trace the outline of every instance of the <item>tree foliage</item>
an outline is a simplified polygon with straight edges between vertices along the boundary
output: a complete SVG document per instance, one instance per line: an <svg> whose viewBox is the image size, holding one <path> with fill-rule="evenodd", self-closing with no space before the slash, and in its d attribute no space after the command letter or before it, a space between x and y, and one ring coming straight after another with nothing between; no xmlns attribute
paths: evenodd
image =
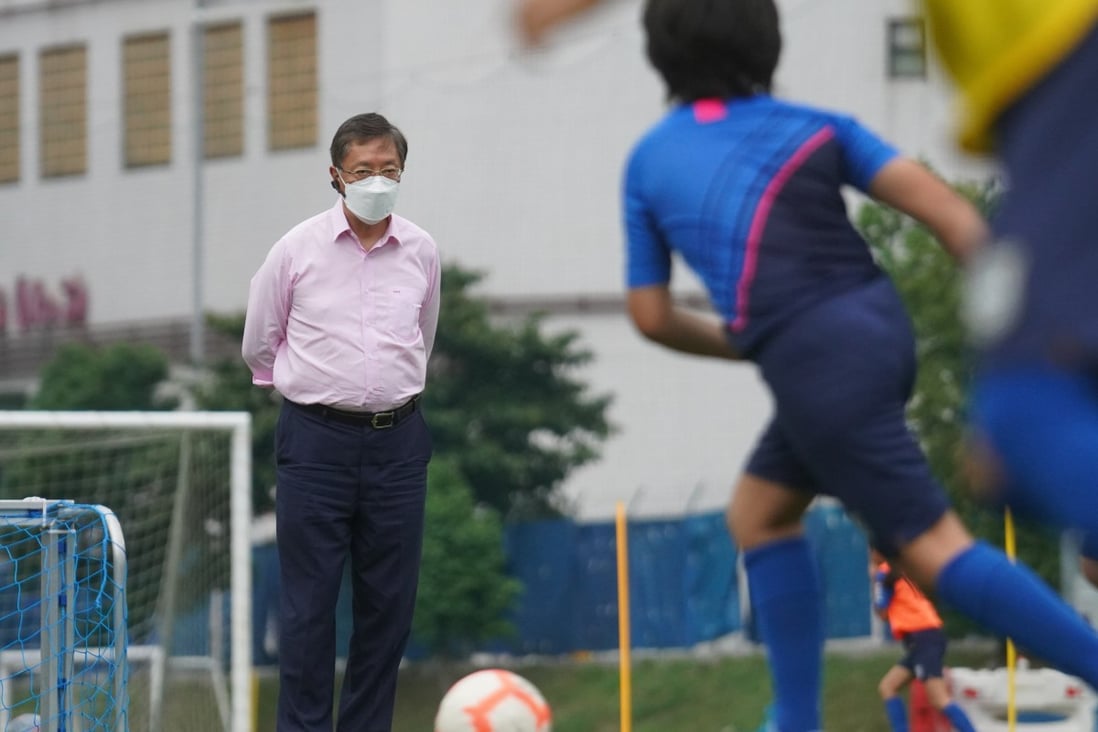
<svg viewBox="0 0 1098 732"><path fill-rule="evenodd" d="M230 358L211 365L209 377L196 387L194 394L196 405L199 409L215 411L245 411L251 414L252 468L253 513L260 514L273 510L273 489L275 481L274 437L280 401L271 390L258 388L252 385L250 371L241 358ZM212 316L207 319L208 327L238 343L243 336L244 313L225 316Z"/></svg>
<svg viewBox="0 0 1098 732"><path fill-rule="evenodd" d="M169 362L163 352L149 345L119 344L98 348L84 344L73 343L62 346L40 374L40 386L29 405L32 409L55 410L170 410L177 406L177 400L157 396L157 388L169 378Z"/></svg>
<svg viewBox="0 0 1098 732"><path fill-rule="evenodd" d="M578 373L593 357L581 347L575 331L546 335L541 316L528 317L516 324L493 322L485 304L469 292L482 276L452 266L444 269L440 320L424 401L435 446L428 500L422 587L416 618L419 640L440 653L458 653L476 643L507 634L506 613L520 589L517 582L505 575L501 517L555 515L563 508L558 488L572 470L597 457L599 445L612 431L605 415L610 397L589 395ZM63 347L41 373L41 387L29 406L38 409L150 410L175 408L176 402L158 396L158 388L170 377L166 355L150 346L118 345L101 349L75 344ZM248 412L252 415L254 512L272 510L275 479L274 436L281 399L270 391L253 387L247 366L237 357L214 364L192 392L198 409ZM156 477L160 459L143 450L119 467L136 486L134 500L147 500L154 494L170 498L175 485ZM239 342L243 332L244 315L209 317L208 327ZM22 475L26 483L58 461L49 458L6 466L9 480ZM163 558L163 542L142 552L153 566ZM94 502L94 485L87 496L66 496ZM65 463L81 463L80 455L67 455Z"/></svg>
<svg viewBox="0 0 1098 732"><path fill-rule="evenodd" d="M506 575L501 520L496 510L477 505L472 492L451 458L432 460L426 509L424 550L413 632L416 640L435 654L451 658L463 657L484 642L506 637L514 631L506 617L521 589L520 583Z"/></svg>
<svg viewBox="0 0 1098 732"><path fill-rule="evenodd" d="M451 459L478 501L514 518L559 514L565 504L559 495L560 485L572 470L598 457L599 444L612 432L606 413L610 400L609 396L590 396L578 373L593 358L590 352L579 347L579 334L569 331L547 336L541 316L530 316L517 325L493 323L486 303L469 292L482 276L455 266L444 268L438 330L423 400L437 457ZM199 408L215 410L244 410L252 413L254 488L257 512L270 507L269 489L274 485L273 436L280 402L268 390L253 387L248 369L239 358L214 364L211 378L195 393ZM210 318L210 327L238 341L242 335L244 318L241 314Z"/></svg>
<svg viewBox="0 0 1098 732"><path fill-rule="evenodd" d="M605 413L611 398L607 396L590 396L577 372L593 358L590 352L579 347L579 334L570 331L548 336L543 331L543 318L534 314L517 325L493 324L486 304L469 293L482 275L450 266L444 270L440 323L424 400L437 453L452 458L479 501L514 519L559 514L564 506L557 489L571 471L597 457L600 443L612 432Z"/></svg>
<svg viewBox="0 0 1098 732"><path fill-rule="evenodd" d="M912 319L917 337L918 373L914 395L908 407L908 418L925 451L935 475L945 486L957 510L974 534L997 546L1003 546L1004 524L1002 512L975 503L962 469L967 395L973 373L974 359L967 346L967 335L960 318L963 281L960 270L926 228L892 209L872 202L860 206L855 224L869 242L877 260L892 277ZM1059 546L1055 533L1043 527L1018 525L1018 556L1056 588L1059 581ZM955 187L987 215L1000 195L996 182L960 184ZM966 622L957 621L960 628L970 627Z"/></svg>
<svg viewBox="0 0 1098 732"><path fill-rule="evenodd" d="M597 457L599 444L612 431L605 415L609 397L591 397L578 374L592 355L579 347L577 333L544 334L542 318L530 317L517 324L493 322L486 304L469 292L481 276L451 265L443 271L440 318L423 402L434 444L429 484L421 586L415 619L417 640L437 653L454 655L467 650L476 643L506 635L509 627L505 616L520 588L503 567L502 516L511 518L558 514L563 505L558 489L570 471ZM239 358L215 364L208 379L195 394L202 409L249 411L253 420L253 491L256 512L270 510L275 473L273 440L280 400L269 391L253 387L248 369ZM210 327L238 341L243 334L243 314L211 318Z"/></svg>
<svg viewBox="0 0 1098 732"><path fill-rule="evenodd" d="M174 497L178 489L181 454L200 464L204 455L215 453L217 436L207 434L181 435L170 431L113 429L75 430L54 429L17 432L3 445L5 456L0 474L0 498L24 498L30 489L38 496L90 504L107 504L127 530L128 568L131 577L154 577L162 573ZM147 345L119 344L99 348L84 344L66 344L41 371L39 388L28 404L31 409L48 410L160 411L175 409L178 400L161 396L160 389L169 379L169 361L162 351ZM148 638L160 588L157 582L132 583L128 590L129 627L135 638ZM213 552L196 560L208 574L216 565L227 579L228 561L226 552ZM203 496L205 488L195 483L222 478L195 469L191 476L193 492ZM184 568L178 600L184 604L204 601L190 593ZM186 518L188 532L201 531L205 516L194 510Z"/></svg>

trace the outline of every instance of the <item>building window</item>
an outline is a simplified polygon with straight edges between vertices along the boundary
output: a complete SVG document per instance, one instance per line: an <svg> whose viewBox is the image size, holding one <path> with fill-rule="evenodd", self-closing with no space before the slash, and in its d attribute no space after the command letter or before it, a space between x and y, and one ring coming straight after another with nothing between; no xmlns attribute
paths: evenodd
<svg viewBox="0 0 1098 732"><path fill-rule="evenodd" d="M171 73L169 36L166 32L128 37L123 42L123 79L124 159L126 167L136 167L166 164L171 161Z"/></svg>
<svg viewBox="0 0 1098 732"><path fill-rule="evenodd" d="M20 114L19 55L0 55L0 183L8 183L18 181L20 172Z"/></svg>
<svg viewBox="0 0 1098 732"><path fill-rule="evenodd" d="M243 44L242 25L238 22L208 27L204 32L203 99L204 103L204 154L206 158L219 158L243 155L244 142L243 115L244 82L243 77Z"/></svg>
<svg viewBox="0 0 1098 732"><path fill-rule="evenodd" d="M925 79L927 74L926 32L924 19L916 17L888 19L888 58L890 78L910 78Z"/></svg>
<svg viewBox="0 0 1098 732"><path fill-rule="evenodd" d="M47 178L84 174L87 168L87 55L85 45L49 48L40 52L40 148L42 175Z"/></svg>
<svg viewBox="0 0 1098 732"><path fill-rule="evenodd" d="M268 133L269 147L273 150L288 149L315 146L317 137L317 111L316 21L314 13L270 19L268 31Z"/></svg>

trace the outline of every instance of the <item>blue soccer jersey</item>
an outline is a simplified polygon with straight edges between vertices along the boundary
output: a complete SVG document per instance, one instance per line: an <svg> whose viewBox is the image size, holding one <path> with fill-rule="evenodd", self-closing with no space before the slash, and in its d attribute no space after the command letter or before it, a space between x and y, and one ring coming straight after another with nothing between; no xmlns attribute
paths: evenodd
<svg viewBox="0 0 1098 732"><path fill-rule="evenodd" d="M802 309L881 274L864 241L850 223L841 190L847 184L864 191L881 167L898 153L851 118L761 95L732 101L704 100L675 108L640 140L630 156L624 182L624 214L627 239L627 285L632 288L670 282L672 256L676 252L704 282L715 310L726 320L740 353L749 354L771 330Z"/></svg>

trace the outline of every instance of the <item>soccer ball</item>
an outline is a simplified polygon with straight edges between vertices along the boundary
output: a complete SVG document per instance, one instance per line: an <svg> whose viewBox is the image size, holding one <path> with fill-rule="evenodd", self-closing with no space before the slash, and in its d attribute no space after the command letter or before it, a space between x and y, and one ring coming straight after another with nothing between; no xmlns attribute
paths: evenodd
<svg viewBox="0 0 1098 732"><path fill-rule="evenodd" d="M548 704L538 689L526 679L510 671L499 669L484 669L470 674L457 681L447 692L441 701L435 720L435 732L551 732L551 712Z"/></svg>
<svg viewBox="0 0 1098 732"><path fill-rule="evenodd" d="M25 713L11 719L6 728L10 732L38 732L40 725L38 715L30 713Z"/></svg>

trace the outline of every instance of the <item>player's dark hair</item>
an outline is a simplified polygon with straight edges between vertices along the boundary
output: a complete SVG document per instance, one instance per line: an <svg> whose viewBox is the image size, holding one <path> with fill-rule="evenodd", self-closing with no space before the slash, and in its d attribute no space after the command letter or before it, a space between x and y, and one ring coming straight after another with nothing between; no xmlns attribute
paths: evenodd
<svg viewBox="0 0 1098 732"><path fill-rule="evenodd" d="M777 8L773 0L647 0L642 21L646 30L648 59L665 80L669 100L690 102L705 98L725 98L749 96L761 92L769 92L781 49L781 38Z"/></svg>
<svg viewBox="0 0 1098 732"><path fill-rule="evenodd" d="M330 149L332 164L339 168L352 145L365 142L380 137L387 137L393 142L403 166L407 159L408 143L402 132L381 115L376 113L363 113L350 118L340 125L333 138Z"/></svg>

